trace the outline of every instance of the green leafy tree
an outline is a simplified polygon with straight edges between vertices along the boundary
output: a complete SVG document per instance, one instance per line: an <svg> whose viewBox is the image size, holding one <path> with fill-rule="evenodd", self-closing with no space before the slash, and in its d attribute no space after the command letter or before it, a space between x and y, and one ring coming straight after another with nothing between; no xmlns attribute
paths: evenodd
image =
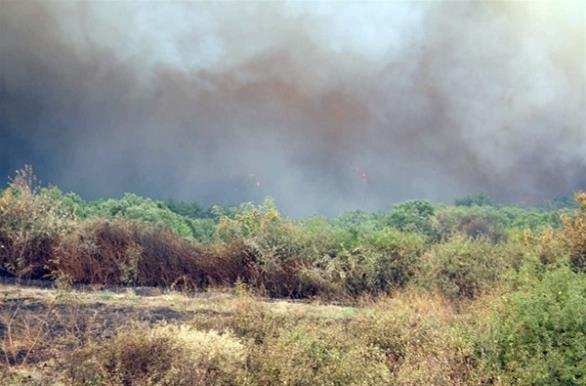
<svg viewBox="0 0 586 386"><path fill-rule="evenodd" d="M403 231L412 232L419 232L428 235L432 235L433 232L430 221L435 212L435 208L431 202L426 200L409 200L396 205L392 209L386 218L386 223Z"/></svg>
<svg viewBox="0 0 586 386"><path fill-rule="evenodd" d="M182 216L191 218L195 219L206 218L212 218L213 216L211 209L204 209L202 206L195 202L189 202L172 200L168 200L164 202L167 208L168 208L173 212Z"/></svg>
<svg viewBox="0 0 586 386"><path fill-rule="evenodd" d="M474 206L494 206L494 203L490 197L485 193L480 193L478 194L468 195L454 201L455 206L465 206L469 207Z"/></svg>

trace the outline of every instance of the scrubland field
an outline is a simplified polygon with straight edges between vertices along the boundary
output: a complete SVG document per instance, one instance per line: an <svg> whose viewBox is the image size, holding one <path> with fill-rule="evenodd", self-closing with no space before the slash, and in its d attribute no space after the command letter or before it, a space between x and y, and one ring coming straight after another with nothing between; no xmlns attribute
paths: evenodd
<svg viewBox="0 0 586 386"><path fill-rule="evenodd" d="M557 200L540 209L495 205L484 195L466 197L449 206L420 200L405 201L381 213L350 212L333 218L288 219L269 201L232 208L203 209L195 204L157 201L129 194L120 199L86 202L74 194L64 194L56 188L39 188L30 169L20 170L0 196L0 384L14 385L586 385L586 193L576 193L576 202Z"/></svg>

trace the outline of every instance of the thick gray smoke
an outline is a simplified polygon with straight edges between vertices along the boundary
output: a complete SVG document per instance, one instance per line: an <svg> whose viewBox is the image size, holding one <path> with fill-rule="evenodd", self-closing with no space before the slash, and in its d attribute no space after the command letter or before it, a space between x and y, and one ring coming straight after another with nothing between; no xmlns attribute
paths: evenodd
<svg viewBox="0 0 586 386"><path fill-rule="evenodd" d="M0 3L0 171L5 177L26 163L32 163L43 180L92 198L117 195L127 190L151 196L227 204L270 196L289 214L334 213L349 209L381 209L407 197L448 201L468 193L484 191L499 200L533 204L586 187L585 63L586 7L580 2L307 3L51 2L4 1Z"/></svg>

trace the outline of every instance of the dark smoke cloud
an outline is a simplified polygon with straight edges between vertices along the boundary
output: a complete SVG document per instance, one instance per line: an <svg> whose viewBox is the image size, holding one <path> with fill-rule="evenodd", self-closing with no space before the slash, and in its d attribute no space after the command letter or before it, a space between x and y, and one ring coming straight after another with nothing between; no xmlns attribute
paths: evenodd
<svg viewBox="0 0 586 386"><path fill-rule="evenodd" d="M270 195L290 214L333 213L353 208L381 209L398 200L417 197L448 201L467 193L485 191L500 200L537 204L548 198L586 188L585 63L585 6L579 2L311 3L258 3L46 2L0 1L0 173L6 176L26 163L32 163L43 180L92 198L119 195L126 190L156 197L196 200L206 203L234 203Z"/></svg>

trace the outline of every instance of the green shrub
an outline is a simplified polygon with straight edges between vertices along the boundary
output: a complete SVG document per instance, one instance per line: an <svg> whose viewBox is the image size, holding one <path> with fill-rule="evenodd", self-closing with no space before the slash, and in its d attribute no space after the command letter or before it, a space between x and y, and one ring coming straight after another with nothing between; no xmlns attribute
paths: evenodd
<svg viewBox="0 0 586 386"><path fill-rule="evenodd" d="M232 246L238 248L229 254L236 256L240 255L239 260L246 262L241 276L247 283L264 290L271 296L305 297L316 295L319 290L320 282L311 283L312 276L306 275L302 277L301 273L313 264L312 259L313 255L304 253L307 249L304 239L303 229L293 221L283 218L269 199L262 205L245 204L235 213L220 216L216 234L218 239L222 240L225 246Z"/></svg>
<svg viewBox="0 0 586 386"><path fill-rule="evenodd" d="M545 208L551 211L556 211L562 209L574 209L578 208L578 204L575 199L570 195L565 196L557 196L550 200L545 204Z"/></svg>
<svg viewBox="0 0 586 386"><path fill-rule="evenodd" d="M468 195L459 199L455 200L454 205L457 206L465 206L469 207L474 206L494 206L494 203L490 197L485 193L480 193L473 195Z"/></svg>
<svg viewBox="0 0 586 386"><path fill-rule="evenodd" d="M567 260L568 251L564 242L559 236L559 233L550 228L539 233L528 230L523 231L522 240L525 251L539 260L540 264L544 267L548 267Z"/></svg>
<svg viewBox="0 0 586 386"><path fill-rule="evenodd" d="M97 217L111 219L122 219L137 220L164 229L172 231L184 237L193 238L201 235L194 235L193 230L193 224L191 219L182 216L172 211L162 202L138 196L127 192L122 198L117 200L111 199L98 201L88 204L87 213L87 217Z"/></svg>
<svg viewBox="0 0 586 386"><path fill-rule="evenodd" d="M432 203L426 200L409 200L395 205L386 217L386 222L389 226L397 228L403 231L414 232L419 232L429 236L433 236L433 231L431 227L430 220L435 212L435 208Z"/></svg>
<svg viewBox="0 0 586 386"><path fill-rule="evenodd" d="M477 206L468 207L462 206L442 206L437 208L434 216L430 221L435 237L439 240L446 240L458 233L467 235L472 238L484 237L496 242L504 240L512 233L528 229L539 233L550 227L555 228L561 226L560 212L546 212L534 209L527 209L516 207L505 207Z"/></svg>
<svg viewBox="0 0 586 386"><path fill-rule="evenodd" d="M208 219L213 218L213 214L211 208L205 209L197 203L193 202L189 202L173 200L166 200L165 203L166 207L172 211L182 216L187 217L194 219Z"/></svg>
<svg viewBox="0 0 586 386"><path fill-rule="evenodd" d="M356 244L357 236L357 232L352 232L350 224L347 228L339 224L337 220L332 220L320 217L313 217L299 222L299 242L305 256L311 261L319 260L325 257L335 258L342 248L350 248Z"/></svg>
<svg viewBox="0 0 586 386"><path fill-rule="evenodd" d="M507 260L502 256L501 249L486 240L474 240L457 236L446 242L435 245L423 257L423 270L419 280L421 285L436 291L452 300L471 299L475 298L480 294L492 288L509 268Z"/></svg>
<svg viewBox="0 0 586 386"><path fill-rule="evenodd" d="M382 291L405 286L419 268L419 258L425 247L425 237L417 233L406 233L390 228L386 228L365 238L363 242L364 248L372 251L377 254L377 258L375 262L376 280L376 287Z"/></svg>
<svg viewBox="0 0 586 386"><path fill-rule="evenodd" d="M418 270L420 263L419 259L426 246L425 238L422 234L404 232L391 228L384 228L364 237L358 242L358 246L353 250L342 249L337 255L335 259L330 260L330 264L322 270L330 282L339 283L350 295L357 295L362 293L379 294L388 293L405 286Z"/></svg>
<svg viewBox="0 0 586 386"><path fill-rule="evenodd" d="M194 219L189 222L189 226L191 231L192 238L197 241L201 242L206 243L210 242L214 240L214 234L216 227L216 223L214 219L206 218L199 219Z"/></svg>
<svg viewBox="0 0 586 386"><path fill-rule="evenodd" d="M439 208L431 222L435 233L439 240L447 240L457 234L461 234L471 238L486 238L496 243L505 239L506 237L504 220L500 216L497 208L474 206L470 208L466 207L456 207L445 207Z"/></svg>
<svg viewBox="0 0 586 386"><path fill-rule="evenodd" d="M345 213L332 220L331 225L336 231L338 245L347 249L353 249L357 247L361 240L371 234L380 230L388 225L384 216L379 214L368 213L361 211L354 211Z"/></svg>
<svg viewBox="0 0 586 386"><path fill-rule="evenodd" d="M362 249L358 248L352 251L342 250L334 259L330 261L331 268L325 271L331 273L328 280L339 284L343 287L345 292L353 296L366 293L377 293L377 266L376 262L380 255L361 250Z"/></svg>
<svg viewBox="0 0 586 386"><path fill-rule="evenodd" d="M504 384L527 385L586 385L586 278L584 274L571 272L566 266L545 273L543 280L533 282L513 293L505 295L501 304L492 315L490 332L479 344L486 366L494 371L495 377L500 377Z"/></svg>

